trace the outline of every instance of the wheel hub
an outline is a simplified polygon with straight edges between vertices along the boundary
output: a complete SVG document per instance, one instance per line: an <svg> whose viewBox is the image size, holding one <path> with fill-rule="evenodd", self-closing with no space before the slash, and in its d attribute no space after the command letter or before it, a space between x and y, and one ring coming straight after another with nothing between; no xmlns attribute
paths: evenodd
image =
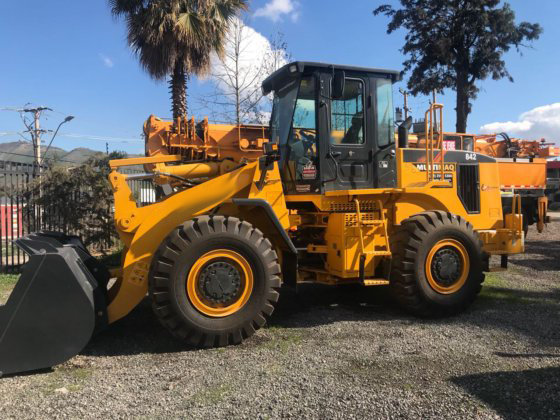
<svg viewBox="0 0 560 420"><path fill-rule="evenodd" d="M197 311L208 317L219 318L229 316L242 309L249 300L253 291L254 280L252 267L244 256L232 250L226 249L215 249L201 256L191 267L187 276L186 286L188 299Z"/></svg>
<svg viewBox="0 0 560 420"><path fill-rule="evenodd" d="M441 240L434 245L428 253L425 264L425 273L428 284L435 292L446 295L458 292L466 283L469 275L470 265L469 255L466 248L460 241L451 238L447 238Z"/></svg>
<svg viewBox="0 0 560 420"><path fill-rule="evenodd" d="M234 265L224 261L218 261L210 264L203 269L200 275L199 284L203 297L211 303L215 304L226 305L237 298L240 290L241 282L241 276L238 270Z"/></svg>
<svg viewBox="0 0 560 420"><path fill-rule="evenodd" d="M437 252L434 256L431 267L435 280L443 286L448 287L458 280L461 275L462 269L461 257L451 248L443 248Z"/></svg>

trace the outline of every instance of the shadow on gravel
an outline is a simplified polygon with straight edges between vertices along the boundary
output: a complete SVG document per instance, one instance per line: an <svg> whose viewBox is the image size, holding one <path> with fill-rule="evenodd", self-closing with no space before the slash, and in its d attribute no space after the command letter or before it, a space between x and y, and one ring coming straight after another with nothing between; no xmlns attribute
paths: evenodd
<svg viewBox="0 0 560 420"><path fill-rule="evenodd" d="M298 293L290 289L283 289L280 294L280 299L272 316L268 323L268 327L295 328L303 328L349 320L357 321L364 320L411 319L397 309L390 301L388 290L381 288L364 289L363 287L350 285L337 287L304 284L298 287ZM91 356L114 356L147 353L157 354L199 350L187 346L172 337L156 318L152 311L149 300L146 299L126 317L109 326L103 331L95 335L81 354Z"/></svg>
<svg viewBox="0 0 560 420"><path fill-rule="evenodd" d="M277 309L269 322L271 326L287 328L303 328L323 325L343 321L397 321L394 328L399 328L399 323L416 323L428 326L447 326L471 324L482 328L513 333L530 338L533 341L548 348L560 348L560 288L544 291L514 289L497 285L484 285L481 294L467 311L459 315L443 318L418 318L403 312L391 298L388 289L380 287L366 288L359 286L336 287L312 285L302 285L297 294L293 292L283 292Z"/></svg>
<svg viewBox="0 0 560 420"><path fill-rule="evenodd" d="M522 335L549 349L560 347L560 276L557 289L546 291L524 290L508 288L508 282L495 281L484 286L481 295L467 312L457 316L443 319L419 319L402 312L391 298L387 287L376 287L366 288L357 285L329 286L314 284L299 284L297 294L294 289L285 288L281 290L280 299L267 326L278 328L307 328L347 321L395 321L395 329L401 323L421 323L425 325L436 325L472 324L482 328ZM130 314L95 336L81 354L92 356L114 356L147 353L156 354L180 352L193 350L172 337L160 324L153 313L148 298ZM528 241L527 252L537 257L542 254L543 259L511 259L512 264L525 265L537 269L560 269L560 241ZM250 345L254 340L247 340L246 345Z"/></svg>
<svg viewBox="0 0 560 420"><path fill-rule="evenodd" d="M560 270L560 241L526 241L526 255L533 255L538 258L524 258L523 256L519 258L513 258L510 260L512 265L517 265L539 271L556 271Z"/></svg>
<svg viewBox="0 0 560 420"><path fill-rule="evenodd" d="M516 353L498 352L493 353L497 356L505 358L560 358L560 354L550 353Z"/></svg>
<svg viewBox="0 0 560 420"><path fill-rule="evenodd" d="M329 286L314 284L301 284L296 291L292 289L282 290L277 307L269 322L271 326L288 328L292 327L301 328L324 325L341 321L368 321L411 318L397 308L392 299L387 287L379 287L365 288L359 285Z"/></svg>
<svg viewBox="0 0 560 420"><path fill-rule="evenodd" d="M293 289L282 289L279 301L273 314L268 323L268 327L281 328L307 328L347 321L396 321L395 328L402 323L421 323L425 325L440 325L467 324L524 335L550 348L560 347L560 321L559 317L560 305L553 303L560 300L560 289L549 292L541 292L485 286L481 295L467 312L454 317L439 319L418 319L403 312L391 299L388 288L384 287L365 288L357 285L340 286L336 287L311 284L303 284L298 286L297 294ZM188 347L172 337L160 324L153 313L148 298L129 315L111 326L104 331L94 336L82 354L92 356L107 356L130 355L144 353L158 354L198 350ZM251 345L254 339L247 340L246 345Z"/></svg>
<svg viewBox="0 0 560 420"><path fill-rule="evenodd" d="M487 404L505 419L560 419L560 367L549 367L545 368L514 372L494 372L456 377L450 381L464 389L469 393Z"/></svg>
<svg viewBox="0 0 560 420"><path fill-rule="evenodd" d="M131 355L145 353L150 353L154 354L179 352L191 350L182 343L174 339L170 334L159 322L153 312L149 301L146 299L126 317L109 326L104 330L95 335L81 354L91 356L110 356Z"/></svg>
<svg viewBox="0 0 560 420"><path fill-rule="evenodd" d="M536 344L545 348L560 348L560 288L544 291L527 290L493 286L483 286L481 294L466 314L466 322L470 321L479 326L527 337Z"/></svg>

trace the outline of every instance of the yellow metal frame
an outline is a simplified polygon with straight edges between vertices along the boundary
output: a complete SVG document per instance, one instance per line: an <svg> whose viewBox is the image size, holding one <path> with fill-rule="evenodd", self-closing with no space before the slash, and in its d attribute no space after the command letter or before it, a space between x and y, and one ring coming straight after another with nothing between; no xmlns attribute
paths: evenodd
<svg viewBox="0 0 560 420"><path fill-rule="evenodd" d="M201 184L170 195L158 202L142 207L138 206L127 182L127 175L117 172L117 168L130 165L152 164L156 166L169 162L178 162L176 157L161 155L154 157L139 158L111 161L111 165L114 169L109 176L115 198L115 225L125 248L122 269L117 274L121 274L109 291L110 301L108 307L109 322L113 322L125 316L144 298L148 290L148 274L153 256L159 246L172 230L186 221L207 213L218 205L230 203L233 197L263 199L270 203L284 229L290 228L289 215L284 198L280 176L277 165L267 172L266 183L261 191L255 186L260 177L259 162L253 162L216 176L212 166L207 166L211 171L200 171L201 164L188 164L176 166L183 169L182 175L188 177L191 170L197 167L196 176L205 175L211 177ZM223 162L218 165L223 172L231 169L231 162Z"/></svg>
<svg viewBox="0 0 560 420"><path fill-rule="evenodd" d="M120 167L138 165L150 164L161 163L180 162L182 158L180 155L161 155L152 157L131 158L111 160L109 162L111 169L116 169Z"/></svg>

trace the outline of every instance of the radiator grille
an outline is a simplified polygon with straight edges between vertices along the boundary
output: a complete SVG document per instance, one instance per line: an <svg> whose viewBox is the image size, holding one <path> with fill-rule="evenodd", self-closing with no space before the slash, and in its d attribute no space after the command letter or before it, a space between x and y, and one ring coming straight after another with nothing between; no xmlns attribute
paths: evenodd
<svg viewBox="0 0 560 420"><path fill-rule="evenodd" d="M345 226L349 227L353 227L358 225L358 217L356 213L347 213L349 214L345 214ZM361 215L361 219L363 223L367 224L367 222L371 222L375 220L374 213L362 213Z"/></svg>
<svg viewBox="0 0 560 420"><path fill-rule="evenodd" d="M480 213L480 196L479 173L479 166L476 164L458 164L458 194L464 206L469 213Z"/></svg>
<svg viewBox="0 0 560 420"><path fill-rule="evenodd" d="M330 202L330 208L331 212L356 212L356 206L355 202ZM360 200L360 210L368 212L375 210L375 205L373 200Z"/></svg>

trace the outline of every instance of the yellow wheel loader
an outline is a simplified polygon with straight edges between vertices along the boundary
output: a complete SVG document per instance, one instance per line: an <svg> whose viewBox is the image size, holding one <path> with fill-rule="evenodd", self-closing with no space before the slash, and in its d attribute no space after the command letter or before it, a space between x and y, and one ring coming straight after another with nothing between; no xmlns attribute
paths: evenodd
<svg viewBox="0 0 560 420"><path fill-rule="evenodd" d="M490 267L490 255L500 255L499 269L506 269L508 255L524 251L523 221L517 204L504 218L501 202L498 166L493 158L472 152L444 150L442 137L434 136L433 123L443 107L434 103L428 115L430 139L423 149L407 147L407 124L399 128L398 142L394 137L392 86L400 77L400 72L298 61L281 68L263 82L263 93L275 95L269 129L238 125L226 133L208 124L180 119L168 124L152 116L145 125L147 157L112 161L109 179L114 191L116 227L124 248L121 268L110 272L96 261L78 239L44 231L17 241L31 257L5 307L0 308L0 371L5 374L44 368L60 363L81 351L95 331L123 318L149 295L155 314L166 329L189 346L208 347L238 344L261 328L273 311L282 285L295 286L302 281L335 285L355 283L368 287L387 284L404 310L419 316L443 316L461 312L474 300ZM157 203L138 203L127 182L133 179L149 179L162 188ZM145 174L127 175L119 171L125 166L141 164L147 169Z"/></svg>

